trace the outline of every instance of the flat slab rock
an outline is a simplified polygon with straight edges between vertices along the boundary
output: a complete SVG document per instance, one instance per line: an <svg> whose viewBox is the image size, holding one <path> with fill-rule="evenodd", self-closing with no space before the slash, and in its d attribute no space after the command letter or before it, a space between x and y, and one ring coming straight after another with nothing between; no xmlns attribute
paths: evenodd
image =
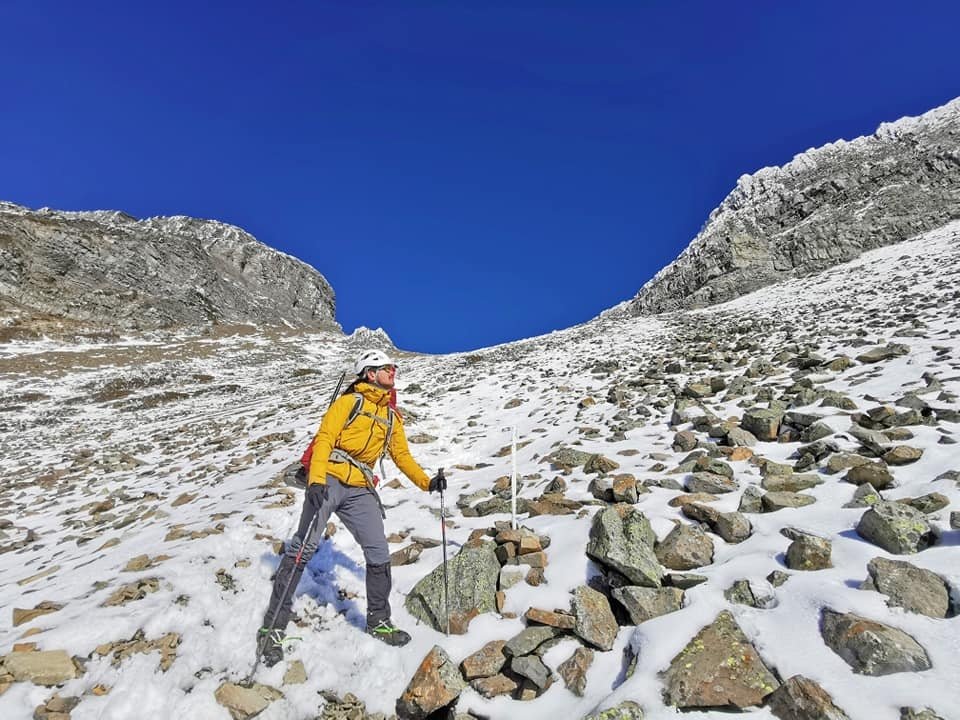
<svg viewBox="0 0 960 720"><path fill-rule="evenodd" d="M3 657L0 666L0 670L13 676L15 682L30 682L37 685L52 686L80 676L80 674L70 655L65 650L13 652Z"/></svg>
<svg viewBox="0 0 960 720"><path fill-rule="evenodd" d="M225 682L215 691L215 698L219 704L226 708L234 720L245 720L261 713L270 703L283 697L282 693L278 690L269 686L258 684L246 687L232 683Z"/></svg>
<svg viewBox="0 0 960 720"><path fill-rule="evenodd" d="M740 629L730 612L723 610L711 624L703 628L673 660L663 676L666 685L665 696L666 702L681 709L704 708L743 708L762 705L765 697L778 688L780 683L763 662L756 650Z"/></svg>

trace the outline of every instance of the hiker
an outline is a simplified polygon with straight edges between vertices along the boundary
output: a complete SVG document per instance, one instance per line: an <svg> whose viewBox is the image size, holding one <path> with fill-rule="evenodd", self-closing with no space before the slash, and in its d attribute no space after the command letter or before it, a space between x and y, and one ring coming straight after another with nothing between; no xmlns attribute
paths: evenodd
<svg viewBox="0 0 960 720"><path fill-rule="evenodd" d="M258 636L258 652L267 666L273 666L283 658L282 644L292 605L292 598L303 570L316 551L331 513L336 513L363 550L366 567L367 612L366 632L389 645L400 646L406 644L411 636L392 624L389 597L392 582L390 559L383 523L385 515L376 490L373 468L387 451L398 468L421 489L433 492L446 490L446 481L441 471L431 479L410 454L401 417L395 409L395 384L396 364L383 351L372 350L362 353L355 365L356 378L325 414L313 442L305 497L297 531L285 545L280 565L275 576L271 600Z"/></svg>

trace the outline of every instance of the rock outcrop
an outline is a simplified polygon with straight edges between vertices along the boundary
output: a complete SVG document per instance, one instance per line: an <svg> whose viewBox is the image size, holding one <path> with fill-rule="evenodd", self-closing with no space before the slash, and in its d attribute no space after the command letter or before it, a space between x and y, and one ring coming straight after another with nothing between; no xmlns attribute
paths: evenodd
<svg viewBox="0 0 960 720"><path fill-rule="evenodd" d="M895 243L942 226L960 216L960 98L918 117L882 124L873 135L834 143L804 152L782 167L769 167L741 177L734 189L711 215L702 230L678 258L645 284L634 298L607 312L634 315L694 308L723 302L787 278L812 273L850 260L871 249Z"/></svg>
<svg viewBox="0 0 960 720"><path fill-rule="evenodd" d="M119 212L63 212L47 209L33 210L0 201L0 314L21 317L49 317L118 329L150 329L186 325L250 323L311 328L336 329L334 292L323 276L309 265L264 245L239 228L218 222L179 216L139 220Z"/></svg>

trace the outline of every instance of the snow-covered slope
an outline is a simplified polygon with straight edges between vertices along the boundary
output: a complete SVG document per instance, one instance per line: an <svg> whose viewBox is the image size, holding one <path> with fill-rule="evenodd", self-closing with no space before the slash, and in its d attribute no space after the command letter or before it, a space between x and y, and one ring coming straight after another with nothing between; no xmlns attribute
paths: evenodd
<svg viewBox="0 0 960 720"><path fill-rule="evenodd" d="M724 456L698 417L741 418L746 408L779 400L822 417L840 451L855 453L861 448L850 432L856 414L912 397L928 409L926 422L901 429L898 442L924 450L918 462L890 468L897 485L882 494L891 500L941 492L950 506L929 516L938 542L914 556L895 556L860 537L854 529L866 508L843 508L857 489L820 463L811 470L823 483L803 493L816 501L806 506L749 515L753 536L736 545L713 535L714 561L694 570L707 580L686 591L683 609L619 629L612 651L595 651L582 698L558 679L535 700L487 699L468 687L459 698L457 710L491 718L578 718L629 699L640 703L647 718L674 717L660 676L689 641L722 610L729 609L766 664L784 680L799 673L819 683L852 720L897 720L901 707L930 708L955 719L960 686L960 626L956 617L936 619L888 607L882 594L858 589L874 556L905 560L945 577L958 603L960 531L950 526L949 513L959 511L960 429L960 223L808 277L791 280L710 309L655 317L602 319L565 331L468 354L402 357L399 386L413 453L428 470L448 469L449 554L453 557L475 529L486 529L509 515L465 516L462 509L483 499L511 469L510 438L516 427L522 499L536 499L559 476L580 512L519 518L524 525L550 538L543 583L506 589L503 615L489 612L474 619L465 635L447 637L413 620L402 598L441 561L442 547L426 547L416 562L394 568L393 618L414 636L405 649L388 648L362 633L365 600L362 552L340 527L313 560L296 593L297 642L286 663L258 671L257 680L282 691L259 718L313 718L323 713L324 692L356 695L369 712L389 715L426 653L437 644L457 663L492 640L508 640L522 630L527 608L569 609L571 589L601 579L600 568L584 554L593 515L608 505L592 494L582 465L565 472L545 459L561 446L603 455L648 488L637 503L661 542L676 523L692 523L671 501L682 496L690 473L674 471L689 453L673 449L681 429L732 467L738 488L709 504L731 512L763 482L756 457L794 465L801 441L787 433L780 442L758 441L753 458ZM278 480L280 470L300 455L355 347L339 334L247 330L235 335L132 336L112 343L66 346L44 341L0 346L0 596L0 654L23 642L78 658L83 671L56 689L0 676L0 718L27 719L54 694L79 699L70 718L229 718L214 694L225 681L240 681L252 668L255 639L278 560L274 544L290 533L299 513L299 494ZM817 623L823 607L856 613L907 631L929 653L932 669L875 677L856 673L822 640ZM439 500L404 481L381 490L396 551L416 536L440 539ZM791 526L832 540L832 568L814 571L787 570L781 529ZM729 601L724 592L742 578L770 599L755 607ZM892 343L907 347L882 362L827 363ZM570 634L542 655L553 671L580 645ZM293 660L303 661L306 682L283 679ZM691 382L717 387L691 406ZM720 709L687 711L688 718L729 718ZM852 403L845 409L821 402L828 390ZM777 569L790 577L777 588L764 579ZM752 718L774 718L768 706L747 710ZM37 609L61 608L27 619L15 609Z"/></svg>

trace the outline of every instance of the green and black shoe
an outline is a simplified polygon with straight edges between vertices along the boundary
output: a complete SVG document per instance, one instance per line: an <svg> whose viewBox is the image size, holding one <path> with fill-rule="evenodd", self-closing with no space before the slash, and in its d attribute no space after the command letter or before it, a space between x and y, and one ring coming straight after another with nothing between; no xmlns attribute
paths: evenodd
<svg viewBox="0 0 960 720"><path fill-rule="evenodd" d="M366 632L372 636L385 643L392 646L404 646L412 639L408 633L394 626L391 621L388 619L379 622L376 626L368 626Z"/></svg>
<svg viewBox="0 0 960 720"><path fill-rule="evenodd" d="M258 652L265 666L272 667L283 660L284 655L283 650L283 643L285 639L283 632L278 629L263 627L258 630Z"/></svg>

